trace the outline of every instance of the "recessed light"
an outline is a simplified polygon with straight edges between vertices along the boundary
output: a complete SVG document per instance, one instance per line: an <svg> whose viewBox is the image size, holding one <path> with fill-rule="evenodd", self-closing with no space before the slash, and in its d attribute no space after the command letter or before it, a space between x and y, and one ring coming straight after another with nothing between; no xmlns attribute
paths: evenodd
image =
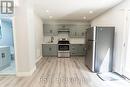
<svg viewBox="0 0 130 87"><path fill-rule="evenodd" d="M49 11L50 10L46 10L47 14Z"/></svg>
<svg viewBox="0 0 130 87"><path fill-rule="evenodd" d="M84 16L83 19L86 19L86 16Z"/></svg>
<svg viewBox="0 0 130 87"><path fill-rule="evenodd" d="M89 11L90 14L94 13L92 12L94 11Z"/></svg>
<svg viewBox="0 0 130 87"><path fill-rule="evenodd" d="M53 16L49 16L50 19L54 17Z"/></svg>

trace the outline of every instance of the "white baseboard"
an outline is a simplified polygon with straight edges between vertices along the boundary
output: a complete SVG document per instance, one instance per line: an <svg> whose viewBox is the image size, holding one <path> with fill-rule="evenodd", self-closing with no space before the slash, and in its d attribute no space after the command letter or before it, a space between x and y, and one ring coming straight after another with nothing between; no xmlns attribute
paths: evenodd
<svg viewBox="0 0 130 87"><path fill-rule="evenodd" d="M34 72L36 69L36 65L31 71L27 72L18 72L17 71L16 76L21 77L31 76ZM38 58L35 62L36 63L39 61L41 61L39 60L43 57L42 56Z"/></svg>
<svg viewBox="0 0 130 87"><path fill-rule="evenodd" d="M21 77L31 76L34 72L36 69L36 65L33 69L28 72L17 72L16 76Z"/></svg>
<svg viewBox="0 0 130 87"><path fill-rule="evenodd" d="M35 63L39 62L41 60L42 56L40 56L40 57L36 59Z"/></svg>

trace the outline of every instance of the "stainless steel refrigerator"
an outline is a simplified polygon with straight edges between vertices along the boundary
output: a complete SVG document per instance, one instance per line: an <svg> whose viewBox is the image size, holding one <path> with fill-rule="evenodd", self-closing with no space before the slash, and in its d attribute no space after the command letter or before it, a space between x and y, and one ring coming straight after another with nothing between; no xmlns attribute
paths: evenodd
<svg viewBox="0 0 130 87"><path fill-rule="evenodd" d="M114 36L115 28L113 27L102 27L94 26L96 27L92 27L87 30L86 37L86 54L85 63L88 68L93 72L100 73L106 72L110 72L112 71L113 61L113 54L114 40Z"/></svg>

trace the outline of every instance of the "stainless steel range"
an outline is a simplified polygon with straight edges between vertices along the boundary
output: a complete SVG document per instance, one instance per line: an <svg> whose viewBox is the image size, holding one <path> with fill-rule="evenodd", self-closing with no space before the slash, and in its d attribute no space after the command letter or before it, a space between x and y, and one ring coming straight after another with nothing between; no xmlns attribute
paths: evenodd
<svg viewBox="0 0 130 87"><path fill-rule="evenodd" d="M65 58L70 57L70 52L69 48L70 42L69 41L65 39L62 39L58 41L58 57L61 58Z"/></svg>

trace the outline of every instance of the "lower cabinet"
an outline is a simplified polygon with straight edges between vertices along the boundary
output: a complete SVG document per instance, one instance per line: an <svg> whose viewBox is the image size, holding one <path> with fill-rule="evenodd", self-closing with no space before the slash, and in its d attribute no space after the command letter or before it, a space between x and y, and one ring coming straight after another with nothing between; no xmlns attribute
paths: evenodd
<svg viewBox="0 0 130 87"><path fill-rule="evenodd" d="M57 56L58 52L58 45L56 44L43 44L42 47L42 54L44 57L49 56Z"/></svg>
<svg viewBox="0 0 130 87"><path fill-rule="evenodd" d="M83 44L71 44L70 47L71 56L84 56L85 54L85 45Z"/></svg>
<svg viewBox="0 0 130 87"><path fill-rule="evenodd" d="M11 62L11 58L10 47L0 47L0 70L4 69L9 66Z"/></svg>
<svg viewBox="0 0 130 87"><path fill-rule="evenodd" d="M53 56L51 57L56 56L57 58L58 54L58 45L56 44L43 44L42 47L42 54L44 57L48 57L51 56L49 57ZM85 56L85 45L83 44L70 44L70 55L73 56Z"/></svg>

